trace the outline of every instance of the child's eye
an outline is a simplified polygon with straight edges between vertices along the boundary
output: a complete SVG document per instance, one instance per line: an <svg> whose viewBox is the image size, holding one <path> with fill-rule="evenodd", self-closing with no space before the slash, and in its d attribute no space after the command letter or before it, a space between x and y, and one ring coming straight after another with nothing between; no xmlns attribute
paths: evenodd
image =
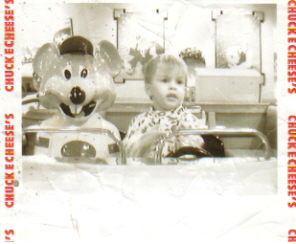
<svg viewBox="0 0 296 244"><path fill-rule="evenodd" d="M86 77L88 73L87 69L85 67L81 72L81 77L86 78Z"/></svg>
<svg viewBox="0 0 296 244"><path fill-rule="evenodd" d="M177 80L177 84L183 84L184 83L183 80Z"/></svg>
<svg viewBox="0 0 296 244"><path fill-rule="evenodd" d="M169 79L165 78L161 79L161 81L165 83L169 81Z"/></svg>

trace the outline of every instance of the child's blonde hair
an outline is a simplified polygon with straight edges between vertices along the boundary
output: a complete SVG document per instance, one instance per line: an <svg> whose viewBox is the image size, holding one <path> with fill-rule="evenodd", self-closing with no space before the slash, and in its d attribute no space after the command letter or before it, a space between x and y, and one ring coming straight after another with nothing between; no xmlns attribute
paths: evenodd
<svg viewBox="0 0 296 244"><path fill-rule="evenodd" d="M144 80L146 84L150 84L156 72L157 66L160 64L169 64L178 66L180 69L184 70L184 72L186 76L186 83L187 81L187 67L185 63L181 58L174 56L170 54L162 54L162 55L152 58L144 67L143 74L144 72Z"/></svg>

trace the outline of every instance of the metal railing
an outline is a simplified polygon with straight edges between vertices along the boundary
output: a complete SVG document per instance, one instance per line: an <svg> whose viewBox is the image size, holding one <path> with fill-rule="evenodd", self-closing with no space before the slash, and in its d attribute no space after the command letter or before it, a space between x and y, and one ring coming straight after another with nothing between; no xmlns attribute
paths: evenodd
<svg viewBox="0 0 296 244"><path fill-rule="evenodd" d="M168 136L163 136L159 143L158 150L155 156L155 163L162 163L162 153L165 141L173 136L198 135L205 135L228 136L238 136L236 137L245 136L251 136L258 137L261 141L264 146L265 151L264 152L264 158L269 160L270 156L270 146L268 140L265 135L261 132L255 129L249 128L227 128L223 129L198 129L182 130L178 130L172 133ZM118 139L114 134L114 133L107 129L99 128L68 129L46 128L25 128L22 133L36 133L40 132L55 133L91 133L104 134L109 136L117 145L119 149L119 155L120 155L118 164L126 164L127 160L125 149L121 140Z"/></svg>
<svg viewBox="0 0 296 244"><path fill-rule="evenodd" d="M224 129L198 129L182 130L178 130L174 132L167 136L162 137L161 141L160 139L158 150L155 156L155 162L157 163L161 163L162 161L162 153L165 141L171 137L175 136L194 135L205 135L226 136L251 136L258 137L261 141L263 144L265 148L264 156L265 160L270 158L270 146L267 137L261 132L255 129L249 128L226 128Z"/></svg>

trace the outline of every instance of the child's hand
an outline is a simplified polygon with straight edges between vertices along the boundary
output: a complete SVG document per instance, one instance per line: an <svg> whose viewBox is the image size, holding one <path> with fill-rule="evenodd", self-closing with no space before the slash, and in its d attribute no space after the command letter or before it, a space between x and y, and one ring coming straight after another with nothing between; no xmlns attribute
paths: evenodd
<svg viewBox="0 0 296 244"><path fill-rule="evenodd" d="M132 149L130 152L130 156L133 157L143 157L152 146L156 144L162 135L166 135L164 134L166 133L158 131L158 127L154 129L149 131L144 134L139 138L138 142L134 144Z"/></svg>
<svg viewBox="0 0 296 244"><path fill-rule="evenodd" d="M180 136L178 142L178 148L190 146L198 148L203 148L204 146L204 142L203 138L199 135L187 135L185 136Z"/></svg>

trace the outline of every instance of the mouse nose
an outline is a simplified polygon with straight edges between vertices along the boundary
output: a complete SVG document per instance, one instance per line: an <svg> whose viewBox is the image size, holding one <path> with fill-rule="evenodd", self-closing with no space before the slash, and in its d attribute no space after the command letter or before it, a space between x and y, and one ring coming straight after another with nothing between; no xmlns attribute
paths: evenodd
<svg viewBox="0 0 296 244"><path fill-rule="evenodd" d="M77 105L83 103L85 99L85 92L78 86L74 87L73 87L70 94L70 99L72 102L72 103Z"/></svg>

